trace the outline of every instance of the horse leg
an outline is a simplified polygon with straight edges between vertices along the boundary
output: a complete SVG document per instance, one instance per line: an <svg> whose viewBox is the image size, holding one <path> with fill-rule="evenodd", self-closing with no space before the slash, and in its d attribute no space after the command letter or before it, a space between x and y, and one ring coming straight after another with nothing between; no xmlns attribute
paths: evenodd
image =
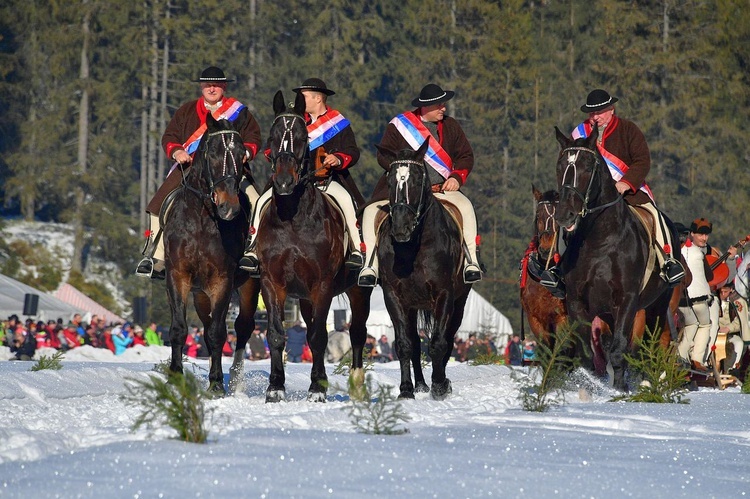
<svg viewBox="0 0 750 499"><path fill-rule="evenodd" d="M421 339L419 336L416 321L410 328L412 351L412 358L411 360L414 373L414 393L429 393L430 389L426 382L423 372L422 367Z"/></svg>
<svg viewBox="0 0 750 499"><path fill-rule="evenodd" d="M401 376L399 399L414 399L414 387L411 376L411 362L413 357L414 339L417 335L416 322L416 311L405 311L389 291L384 290L386 307L393 323L395 338L395 345L400 364Z"/></svg>
<svg viewBox="0 0 750 499"><path fill-rule="evenodd" d="M308 344L312 353L313 362L311 372L311 382L308 392L308 401L315 402L325 402L328 380L325 368L325 353L327 345L328 335L326 327L326 320L332 299L332 293L329 289L328 292L321 292L312 298L313 308L313 314L312 327L308 328L307 336Z"/></svg>
<svg viewBox="0 0 750 499"><path fill-rule="evenodd" d="M255 321L254 317L257 307L259 292L259 281L256 279L248 279L238 288L239 300L239 314L235 321L234 325L237 336L237 342L230 373L229 389L230 393L234 393L238 387L243 373L245 348L255 326Z"/></svg>
<svg viewBox="0 0 750 499"><path fill-rule="evenodd" d="M171 349L171 359L169 368L171 372L183 374L183 350L185 345L187 334L187 324L186 315L187 299L190 288L189 283L179 277L175 277L173 273L167 273L167 293L171 311L171 322L169 334Z"/></svg>
<svg viewBox="0 0 750 499"><path fill-rule="evenodd" d="M635 320L636 308L635 299L627 303L623 304L619 314L615 315L610 348L609 349L609 361L613 370L613 386L616 390L627 393L628 389L625 379L625 371L626 363L624 355L628 350L628 338L632 331L633 325Z"/></svg>
<svg viewBox="0 0 750 499"><path fill-rule="evenodd" d="M430 346L430 352L433 359L433 366L431 395L434 400L444 400L452 391L451 381L446 377L446 368L452 352L455 335L462 321L466 302L468 298L469 289L462 296L454 300L449 297L441 297L436 303L435 311L443 314L436 322L436 326ZM445 303L439 303L445 299Z"/></svg>
<svg viewBox="0 0 750 499"><path fill-rule="evenodd" d="M363 351L366 340L367 333L366 322L369 316L370 308L370 299L373 288L367 287L353 286L347 290L346 294L349 297L352 314L351 322L349 331L352 349L352 357L350 373L349 386L350 390L349 394L350 398L358 400L363 400L365 396L365 378L363 366Z"/></svg>
<svg viewBox="0 0 750 499"><path fill-rule="evenodd" d="M269 346L271 361L271 366L269 378L269 385L266 391L266 402L278 402L285 399L285 377L283 356L285 344L285 332L283 327L284 313L284 306L286 298L286 291L284 286L277 286L271 282L269 277L264 277L262 284L263 298L267 306L269 325L267 338Z"/></svg>
<svg viewBox="0 0 750 499"><path fill-rule="evenodd" d="M225 391L222 364L222 350L227 338L226 319L230 295L230 289L219 289L219 286L210 286L214 289L218 289L218 296L210 297L204 292L194 293L195 308L204 325L205 336L204 340L209 353L209 391L217 395L225 395Z"/></svg>

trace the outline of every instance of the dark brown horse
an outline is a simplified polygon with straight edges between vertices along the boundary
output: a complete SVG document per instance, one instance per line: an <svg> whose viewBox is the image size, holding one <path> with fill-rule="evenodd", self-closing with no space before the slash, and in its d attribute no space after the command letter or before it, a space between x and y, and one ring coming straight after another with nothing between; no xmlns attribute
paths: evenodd
<svg viewBox="0 0 750 499"><path fill-rule="evenodd" d="M566 136L556 128L557 139L561 147L557 165L557 174L560 197L556 220L568 233L566 250L563 256L561 267L566 283L566 301L568 316L572 322L591 323L597 316L608 325L611 334L602 335L602 348L613 370L613 386L619 390L626 391L624 354L636 346L630 340L637 312L644 308L645 325L653 332L657 325L667 331L669 302L673 292L660 277L658 269L649 259L650 238L642 223L637 219L615 187L615 183L597 147L598 129L594 129L589 137L574 140ZM671 226L672 246L677 247L675 231ZM583 325L580 329L581 338L587 336L587 326Z"/></svg>
<svg viewBox="0 0 750 499"><path fill-rule="evenodd" d="M271 353L271 371L266 396L267 403L279 401L285 398L285 378L283 354L285 344L284 305L288 297L299 298L301 314L308 325L307 338L313 357L308 401L325 401L327 378L324 363L328 336L326 320L332 299L335 295L346 292L352 311L350 334L352 346L352 366L351 375L356 383L364 382L362 351L366 340L366 322L369 312L371 288L356 287L357 272L347 269L344 263L344 221L342 215L315 185L315 174L308 160L308 136L304 118L305 102L303 94L298 92L293 108L287 108L280 90L274 97L273 106L275 116L268 143L272 165L272 183L273 195L268 208L261 220L256 241L261 270L261 283L264 300L268 310L269 326L268 340Z"/></svg>
<svg viewBox="0 0 750 499"><path fill-rule="evenodd" d="M170 370L181 373L183 368L182 357L187 334L186 311L188 295L192 293L196 311L204 327L206 344L210 355L209 383L212 390L223 393L222 350L226 340L226 318L232 290L238 287L240 296L240 313L235 324L238 334L246 342L253 329L259 288L258 281L249 278L246 272L239 270L237 263L242 254L248 227L247 215L249 208L245 196L239 196L239 187L242 174L242 162L246 151L238 131L246 118L248 111L244 110L234 122L223 120L217 121L209 114L206 121L207 129L195 154L192 166L184 176L182 186L174 201L169 218L164 229L167 291L171 312L170 338L172 351ZM231 368L235 380L242 368L244 345Z"/></svg>
<svg viewBox="0 0 750 499"><path fill-rule="evenodd" d="M400 398L415 398L410 366L413 362L418 384L421 376L419 361L420 342L418 334L418 316L422 316L426 330L430 332L429 354L432 360L431 396L439 401L451 394L451 384L445 369L452 352L455 334L462 320L471 285L464 283L462 271L463 252L461 232L448 211L433 194L424 157L428 144L426 140L417 151L407 150L396 153L379 148L380 153L390 160L390 168L387 174L390 213L381 226L378 235L377 252L380 263L380 277L387 309L394 326L396 347L401 369Z"/></svg>

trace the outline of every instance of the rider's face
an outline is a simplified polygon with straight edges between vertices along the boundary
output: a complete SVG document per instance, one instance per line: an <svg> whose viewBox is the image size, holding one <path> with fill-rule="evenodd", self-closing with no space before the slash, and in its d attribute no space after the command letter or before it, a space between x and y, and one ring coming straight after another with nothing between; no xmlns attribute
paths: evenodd
<svg viewBox="0 0 750 499"><path fill-rule="evenodd" d="M213 105L221 101L223 97L225 88L226 88L226 83L222 82L201 82L201 87L202 95L204 99L209 105Z"/></svg>
<svg viewBox="0 0 750 499"><path fill-rule="evenodd" d="M433 122L437 122L443 119L445 113L446 107L445 102L423 107L421 109L421 116L424 121Z"/></svg>
<svg viewBox="0 0 750 499"><path fill-rule="evenodd" d="M694 244L696 244L698 247L703 248L707 246L707 243L709 238L709 234L691 233L691 238Z"/></svg>
<svg viewBox="0 0 750 499"><path fill-rule="evenodd" d="M597 127L601 128L607 125L611 120L615 110L614 106L610 106L600 111L589 113L589 118L592 123L596 123Z"/></svg>

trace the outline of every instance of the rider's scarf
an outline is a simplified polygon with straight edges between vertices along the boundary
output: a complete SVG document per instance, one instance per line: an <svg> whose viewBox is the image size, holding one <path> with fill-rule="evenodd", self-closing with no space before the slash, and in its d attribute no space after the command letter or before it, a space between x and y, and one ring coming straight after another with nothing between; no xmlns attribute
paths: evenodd
<svg viewBox="0 0 750 499"><path fill-rule="evenodd" d="M390 121L401 134L409 145L416 151L423 143L425 139L429 140L429 145L425 157L425 161L445 179L449 177L452 171L453 163L449 155L432 135L430 132L423 124L420 117L409 111L397 116Z"/></svg>
<svg viewBox="0 0 750 499"><path fill-rule="evenodd" d="M324 144L340 132L350 126L350 122L343 115L337 111L329 108L326 113L318 117L316 121L307 126L309 145L309 150L314 150Z"/></svg>
<svg viewBox="0 0 750 499"><path fill-rule="evenodd" d="M239 101L233 98L226 98L220 107L212 113L213 117L217 120L225 119L232 122L237 118L241 110L247 107ZM183 145L184 150L189 154L193 154L197 149L201 139L207 128L205 120L193 133Z"/></svg>
<svg viewBox="0 0 750 499"><path fill-rule="evenodd" d="M596 144L609 169L612 178L617 182L625 175L629 168L627 164L619 158L605 149L601 144ZM572 136L574 140L578 138L587 138L592 131L592 127L588 121L580 123L573 131ZM654 202L654 197L649 186L644 182L639 189L648 195L652 202ZM616 121L609 126L617 127Z"/></svg>

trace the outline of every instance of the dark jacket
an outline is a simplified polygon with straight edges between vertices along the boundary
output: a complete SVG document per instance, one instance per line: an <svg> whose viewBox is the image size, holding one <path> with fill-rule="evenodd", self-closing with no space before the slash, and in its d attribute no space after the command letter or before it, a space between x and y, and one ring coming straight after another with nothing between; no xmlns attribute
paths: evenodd
<svg viewBox="0 0 750 499"><path fill-rule="evenodd" d="M459 123L453 117L445 116L438 124L439 143L452 159L453 163L451 177L455 178L463 186L474 165L474 158L473 151L469 142ZM396 153L406 149L413 149L393 124L389 123L379 146ZM386 171L379 180L370 199L371 202L388 199L389 195L387 182L385 174L390 167L389 160L379 152L377 156L379 165Z"/></svg>

